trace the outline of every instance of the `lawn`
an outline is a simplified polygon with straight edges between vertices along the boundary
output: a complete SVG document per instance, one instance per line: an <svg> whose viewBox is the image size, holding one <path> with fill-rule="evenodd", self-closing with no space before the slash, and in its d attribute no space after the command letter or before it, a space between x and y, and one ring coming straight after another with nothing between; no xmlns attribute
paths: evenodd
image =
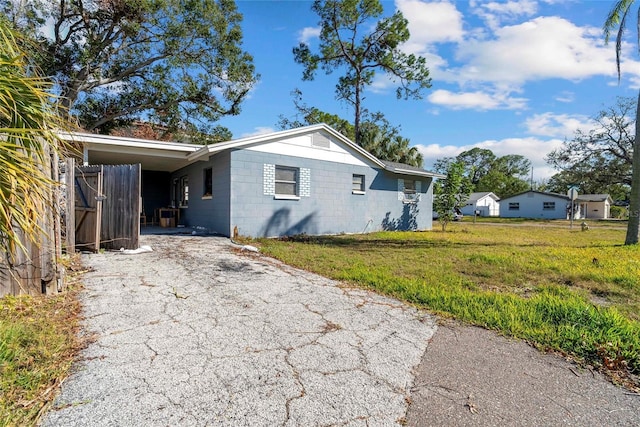
<svg viewBox="0 0 640 427"><path fill-rule="evenodd" d="M542 348L559 351L600 368L622 374L640 375L640 247L622 246L625 230L591 224L591 230L583 232L575 224L572 231L565 222L509 225L464 222L448 224L447 232L391 232L323 237L300 237L281 240L262 239L258 242L262 251L291 265L397 297L446 316L499 331L506 335L524 339Z"/></svg>
<svg viewBox="0 0 640 427"><path fill-rule="evenodd" d="M82 344L78 336L80 306L75 291L69 291L56 296L40 296L36 297L24 296L17 297L7 296L0 299L0 426L25 426L36 425L40 417L54 397L63 379L67 377L74 359Z"/></svg>

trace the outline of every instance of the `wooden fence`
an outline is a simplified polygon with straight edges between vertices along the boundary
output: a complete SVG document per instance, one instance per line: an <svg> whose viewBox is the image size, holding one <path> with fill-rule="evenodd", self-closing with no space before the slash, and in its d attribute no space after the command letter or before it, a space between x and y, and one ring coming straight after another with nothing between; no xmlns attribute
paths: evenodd
<svg viewBox="0 0 640 427"><path fill-rule="evenodd" d="M96 251L101 248L108 249L137 249L139 244L141 201L141 167L139 163L134 165L112 165L84 166L76 167L74 180L75 194L75 248Z"/></svg>
<svg viewBox="0 0 640 427"><path fill-rule="evenodd" d="M137 249L139 244L141 201L141 165L107 165L74 167L74 159L67 159L65 166L65 178L58 187L50 189L49 201L42 209L38 224L45 233L39 246L24 236L21 240L26 250L16 249L13 258L4 253L0 260L0 296L27 294L54 294L64 290L63 270L58 263L62 253L62 228L65 232L66 252L73 253L76 249L95 251L101 249ZM56 181L60 181L57 156L52 156L52 161L47 170Z"/></svg>
<svg viewBox="0 0 640 427"><path fill-rule="evenodd" d="M27 294L32 295L43 294L54 294L64 289L63 270L58 264L61 253L60 204L60 187L50 188L49 201L42 206L37 225L44 231L39 245L35 244L19 228L15 231L22 236L20 240L25 249L16 247L13 255L4 253L0 261L0 296ZM54 179L58 180L58 155L50 155L51 161L49 165L42 165L46 173Z"/></svg>

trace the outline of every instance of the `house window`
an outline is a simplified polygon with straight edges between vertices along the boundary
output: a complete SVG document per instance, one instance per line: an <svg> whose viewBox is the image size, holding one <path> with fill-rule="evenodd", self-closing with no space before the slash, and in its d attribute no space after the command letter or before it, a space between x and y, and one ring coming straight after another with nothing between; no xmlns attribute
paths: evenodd
<svg viewBox="0 0 640 427"><path fill-rule="evenodd" d="M203 198L211 198L212 196L212 168L205 168L203 172Z"/></svg>
<svg viewBox="0 0 640 427"><path fill-rule="evenodd" d="M555 202L543 202L543 210L555 210Z"/></svg>
<svg viewBox="0 0 640 427"><path fill-rule="evenodd" d="M406 180L405 178L404 183L404 190L405 195L412 195L416 194L416 185L415 181L411 180Z"/></svg>
<svg viewBox="0 0 640 427"><path fill-rule="evenodd" d="M510 202L508 206L510 211L518 211L519 209L519 202Z"/></svg>
<svg viewBox="0 0 640 427"><path fill-rule="evenodd" d="M275 165L275 195L286 196L298 196L298 184L299 170L296 168L285 167Z"/></svg>
<svg viewBox="0 0 640 427"><path fill-rule="evenodd" d="M363 175L357 174L353 174L352 179L352 193L355 194L365 194L365 176Z"/></svg>
<svg viewBox="0 0 640 427"><path fill-rule="evenodd" d="M399 179L398 183L400 188L399 187L400 194L399 192L400 199L405 203L417 203L420 199L420 194L421 181L410 180L406 179Z"/></svg>
<svg viewBox="0 0 640 427"><path fill-rule="evenodd" d="M184 176L180 178L179 184L180 198L179 207L184 208L188 207L189 194L188 177L189 176Z"/></svg>

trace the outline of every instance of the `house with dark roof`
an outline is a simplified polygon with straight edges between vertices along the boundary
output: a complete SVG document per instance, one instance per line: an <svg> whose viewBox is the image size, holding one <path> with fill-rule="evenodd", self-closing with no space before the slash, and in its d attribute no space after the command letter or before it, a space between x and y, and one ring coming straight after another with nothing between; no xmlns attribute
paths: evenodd
<svg viewBox="0 0 640 427"><path fill-rule="evenodd" d="M404 164L381 161L327 125L321 124L249 137L204 146L200 145L154 141L94 134L71 134L64 136L82 147L84 164L123 164L140 163L142 171L142 204L147 216L159 220L157 211L176 213L175 226L194 227L227 236L237 234L255 237L270 237L305 233L312 235L344 233L359 233L383 230L428 230L432 225L433 179L442 175Z"/></svg>

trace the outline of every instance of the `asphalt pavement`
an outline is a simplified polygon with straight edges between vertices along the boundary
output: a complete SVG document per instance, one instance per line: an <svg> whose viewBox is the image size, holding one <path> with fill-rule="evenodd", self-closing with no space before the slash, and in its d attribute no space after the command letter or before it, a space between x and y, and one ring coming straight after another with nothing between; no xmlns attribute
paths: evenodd
<svg viewBox="0 0 640 427"><path fill-rule="evenodd" d="M393 300L370 292L346 287L320 276L296 270L247 251L239 251L228 239L202 236L142 236L142 244L152 246L153 252L128 255L116 251L82 256L84 264L93 270L85 275L83 298L86 333L95 335L95 340L85 351L42 424L48 426L383 426L403 424L415 370L436 327L434 317Z"/></svg>

